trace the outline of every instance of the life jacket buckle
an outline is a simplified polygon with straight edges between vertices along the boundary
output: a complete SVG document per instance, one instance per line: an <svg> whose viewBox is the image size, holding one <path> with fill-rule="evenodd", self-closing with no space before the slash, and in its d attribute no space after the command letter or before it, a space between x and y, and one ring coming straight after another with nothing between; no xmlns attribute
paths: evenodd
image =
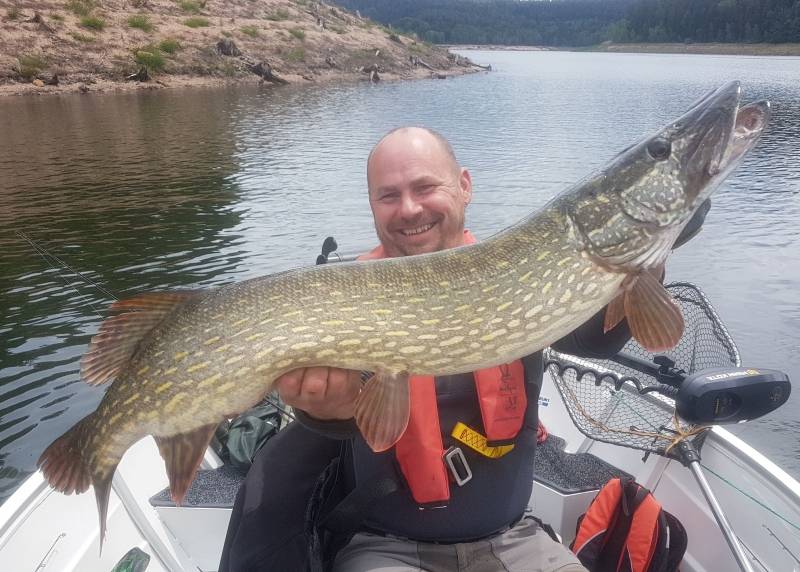
<svg viewBox="0 0 800 572"><path fill-rule="evenodd" d="M453 477L455 482L458 486L462 486L471 480L473 475L465 456L460 447L452 446L443 454L443 459L450 472Z"/></svg>

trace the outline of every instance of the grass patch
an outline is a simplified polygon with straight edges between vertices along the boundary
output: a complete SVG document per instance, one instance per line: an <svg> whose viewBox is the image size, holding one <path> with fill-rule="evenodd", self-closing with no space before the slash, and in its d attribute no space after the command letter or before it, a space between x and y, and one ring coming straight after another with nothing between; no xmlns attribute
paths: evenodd
<svg viewBox="0 0 800 572"><path fill-rule="evenodd" d="M97 5L94 0L69 0L66 4L66 8L78 16L83 17L87 17L94 9Z"/></svg>
<svg viewBox="0 0 800 572"><path fill-rule="evenodd" d="M222 30L221 33L224 36L229 38L233 36L233 35L230 31L224 30Z"/></svg>
<svg viewBox="0 0 800 572"><path fill-rule="evenodd" d="M77 32L70 32L70 36L75 40L79 42L86 43L92 43L97 39L93 36L87 35Z"/></svg>
<svg viewBox="0 0 800 572"><path fill-rule="evenodd" d="M63 15L55 13L51 13L49 17L54 21L63 22L65 19Z"/></svg>
<svg viewBox="0 0 800 572"><path fill-rule="evenodd" d="M187 13L195 14L199 14L205 6L205 1L201 2L194 0L179 0L178 4L183 11Z"/></svg>
<svg viewBox="0 0 800 572"><path fill-rule="evenodd" d="M130 16L127 20L129 27L139 29L145 32L150 32L154 30L154 26L150 19L147 15L140 14Z"/></svg>
<svg viewBox="0 0 800 572"><path fill-rule="evenodd" d="M163 52L170 55L175 53L182 48L180 44L177 40L170 38L162 40L157 47Z"/></svg>
<svg viewBox="0 0 800 572"><path fill-rule="evenodd" d="M134 52L134 59L136 63L147 68L148 71L155 72L163 70L166 62L164 57L160 50L157 46L151 45L152 46L147 46Z"/></svg>
<svg viewBox="0 0 800 572"><path fill-rule="evenodd" d="M268 20L275 21L284 21L289 19L289 11L284 8L279 8L266 17Z"/></svg>
<svg viewBox="0 0 800 572"><path fill-rule="evenodd" d="M332 31L338 34L342 35L347 33L347 30L342 26L327 24L327 29Z"/></svg>
<svg viewBox="0 0 800 572"><path fill-rule="evenodd" d="M83 16L80 21L80 25L85 28L97 31L102 31L105 26L104 20L98 17L94 16Z"/></svg>
<svg viewBox="0 0 800 572"><path fill-rule="evenodd" d="M288 52L285 57L287 61L295 63L305 61L306 55L305 48L301 47L295 47Z"/></svg>
<svg viewBox="0 0 800 572"><path fill-rule="evenodd" d="M254 26L245 26L239 29L244 34L250 37L255 38L260 35L260 31Z"/></svg>
<svg viewBox="0 0 800 572"><path fill-rule="evenodd" d="M304 30L297 28L293 28L289 30L289 32L293 37L300 40L304 40L306 35Z"/></svg>
<svg viewBox="0 0 800 572"><path fill-rule="evenodd" d="M192 17L184 21L184 24L189 27L192 28L209 27L209 22L206 18L200 17Z"/></svg>
<svg viewBox="0 0 800 572"><path fill-rule="evenodd" d="M16 20L21 16L21 11L18 6L14 5L6 9L6 19L10 21Z"/></svg>
<svg viewBox="0 0 800 572"><path fill-rule="evenodd" d="M223 60L218 68L219 73L220 73L225 77L231 78L237 76L239 71L236 65L228 60Z"/></svg>
<svg viewBox="0 0 800 572"><path fill-rule="evenodd" d="M18 71L20 76L27 80L31 80L36 77L47 64L43 57L36 55L21 55L17 57L19 64Z"/></svg>

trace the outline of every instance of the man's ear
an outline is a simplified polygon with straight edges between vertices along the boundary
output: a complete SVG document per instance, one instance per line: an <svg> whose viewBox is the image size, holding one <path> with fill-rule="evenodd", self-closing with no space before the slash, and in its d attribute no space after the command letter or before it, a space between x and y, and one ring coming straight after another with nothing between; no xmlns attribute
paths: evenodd
<svg viewBox="0 0 800 572"><path fill-rule="evenodd" d="M472 194L472 185L471 176L469 172L466 168L462 168L460 177L459 181L460 187L464 200L465 205L469 204L471 200Z"/></svg>

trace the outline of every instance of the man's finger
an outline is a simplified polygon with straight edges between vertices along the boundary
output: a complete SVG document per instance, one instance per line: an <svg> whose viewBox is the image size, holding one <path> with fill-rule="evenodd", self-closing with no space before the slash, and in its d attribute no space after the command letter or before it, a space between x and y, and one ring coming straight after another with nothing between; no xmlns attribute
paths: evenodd
<svg viewBox="0 0 800 572"><path fill-rule="evenodd" d="M324 398L327 392L329 371L332 368L324 367L310 367L305 370L302 381L301 396L305 398L320 399Z"/></svg>
<svg viewBox="0 0 800 572"><path fill-rule="evenodd" d="M298 369L285 373L276 380L275 386L282 400L286 401L293 400L299 396L301 391L303 376L306 370L302 369Z"/></svg>
<svg viewBox="0 0 800 572"><path fill-rule="evenodd" d="M347 370L332 367L328 379L327 396L333 399L345 401L349 401L355 399L360 388L360 383L357 377L352 375L354 372Z"/></svg>

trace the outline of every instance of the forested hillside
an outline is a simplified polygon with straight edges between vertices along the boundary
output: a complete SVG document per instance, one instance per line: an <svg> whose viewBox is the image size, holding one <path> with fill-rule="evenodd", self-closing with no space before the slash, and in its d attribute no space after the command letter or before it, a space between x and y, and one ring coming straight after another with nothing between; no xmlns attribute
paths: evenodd
<svg viewBox="0 0 800 572"><path fill-rule="evenodd" d="M562 0L540 1L500 0L336 0L338 4L401 30L415 33L423 39L434 43L567 46L587 46L609 41L621 43L632 42L766 42L771 43L800 42L800 0Z"/></svg>

